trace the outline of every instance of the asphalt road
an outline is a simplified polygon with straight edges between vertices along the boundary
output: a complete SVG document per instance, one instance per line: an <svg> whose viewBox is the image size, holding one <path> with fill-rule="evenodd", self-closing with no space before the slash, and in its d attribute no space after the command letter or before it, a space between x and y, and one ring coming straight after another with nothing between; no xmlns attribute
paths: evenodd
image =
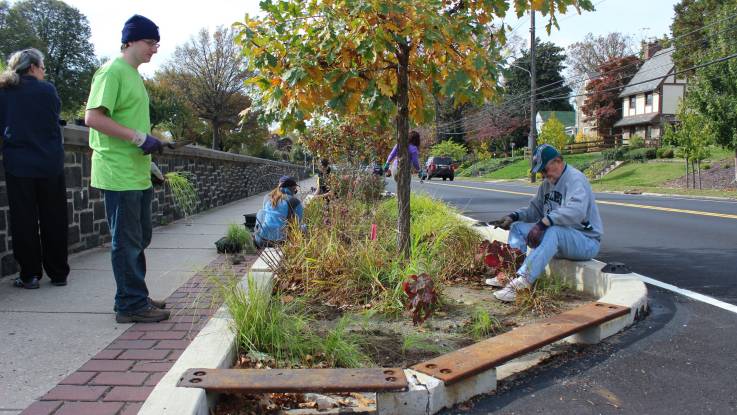
<svg viewBox="0 0 737 415"><path fill-rule="evenodd" d="M535 369L501 382L496 394L475 399L468 408L454 408L445 414L700 414L704 413L727 414L737 413L737 314L649 285L650 315L627 330L597 345L574 350ZM597 193L597 198L605 230L599 260L625 262L634 272L737 305L737 202L674 197ZM483 221L494 220L527 203L537 188L523 184L466 182L458 180L452 182L433 181L422 184L412 181L413 192L424 192L454 205L469 217ZM394 180L388 180L388 189L394 191Z"/></svg>

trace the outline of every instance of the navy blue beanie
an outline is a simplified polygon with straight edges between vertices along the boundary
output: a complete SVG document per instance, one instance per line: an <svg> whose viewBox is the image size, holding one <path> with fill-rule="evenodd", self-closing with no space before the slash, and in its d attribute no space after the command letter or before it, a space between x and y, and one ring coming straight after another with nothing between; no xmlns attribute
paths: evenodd
<svg viewBox="0 0 737 415"><path fill-rule="evenodd" d="M130 42L146 39L153 39L158 42L160 39L158 28L151 20L143 16L136 14L126 21L122 31L122 43L124 44Z"/></svg>

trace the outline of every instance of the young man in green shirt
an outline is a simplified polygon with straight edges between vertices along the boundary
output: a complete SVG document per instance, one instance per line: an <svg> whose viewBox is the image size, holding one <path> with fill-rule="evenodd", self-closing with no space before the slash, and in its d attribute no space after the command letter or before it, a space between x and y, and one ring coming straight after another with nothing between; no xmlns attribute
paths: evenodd
<svg viewBox="0 0 737 415"><path fill-rule="evenodd" d="M163 144L150 134L149 98L138 69L139 65L149 62L158 49L160 40L158 28L151 20L139 15L135 15L126 22L122 31L121 56L103 65L94 76L88 100L85 121L90 128L90 146L94 151L92 157L91 186L103 190L108 223L112 237L111 261L117 288L115 299L116 322L120 323L143 322L157 322L170 318L163 302L155 301L148 297L148 290L145 282L146 264L144 252L152 238L151 203L153 192L150 176L151 153L160 149Z"/></svg>

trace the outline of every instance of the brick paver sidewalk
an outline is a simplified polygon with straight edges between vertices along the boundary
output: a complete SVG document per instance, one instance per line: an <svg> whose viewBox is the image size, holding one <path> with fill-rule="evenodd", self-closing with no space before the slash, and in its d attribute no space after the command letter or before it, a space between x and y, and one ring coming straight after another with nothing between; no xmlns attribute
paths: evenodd
<svg viewBox="0 0 737 415"><path fill-rule="evenodd" d="M76 371L68 376L46 394L23 411L21 415L130 415L136 414L154 387L171 367L220 305L217 299L212 299L216 284L212 281L212 276L234 275L239 277L245 274L258 255L247 256L245 261L238 265L232 265L221 255L179 288L167 298L167 307L173 314L169 320L157 323L136 323Z"/></svg>

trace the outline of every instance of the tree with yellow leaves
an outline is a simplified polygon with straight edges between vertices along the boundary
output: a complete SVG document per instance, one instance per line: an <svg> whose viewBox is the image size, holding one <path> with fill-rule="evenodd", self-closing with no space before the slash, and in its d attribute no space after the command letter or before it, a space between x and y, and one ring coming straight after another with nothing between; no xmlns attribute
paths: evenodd
<svg viewBox="0 0 737 415"><path fill-rule="evenodd" d="M323 113L326 107L339 114L353 114L365 110L370 115L366 121L386 125L394 118L399 160L398 187L398 248L409 258L409 210L410 180L408 142L410 120L416 123L428 121L433 115L433 96L452 99L456 105L467 103L480 104L494 97L497 85L497 76L501 62L500 49L505 43L505 27L493 23L507 14L512 2L519 17L532 8L549 17L548 31L556 23L555 15L572 8L592 10L591 0L265 0L261 2L263 17L246 16L245 21L237 24L238 40L251 67L257 74L251 81L261 89L256 105L261 108L266 122L280 121L284 129L303 128L314 113Z"/></svg>

